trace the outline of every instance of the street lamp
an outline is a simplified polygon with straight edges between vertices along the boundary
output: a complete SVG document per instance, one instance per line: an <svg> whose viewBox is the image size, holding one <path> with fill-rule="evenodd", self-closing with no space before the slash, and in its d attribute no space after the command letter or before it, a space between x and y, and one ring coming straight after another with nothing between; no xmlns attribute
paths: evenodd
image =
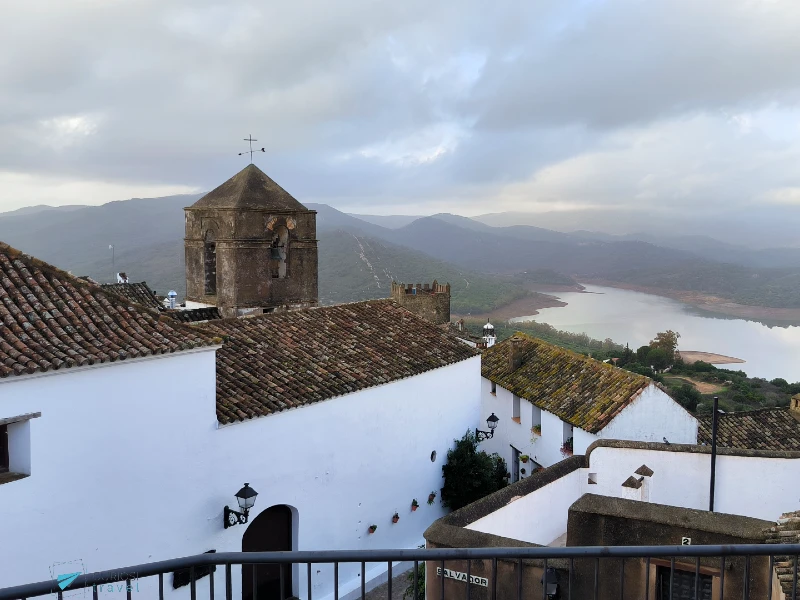
<svg viewBox="0 0 800 600"><path fill-rule="evenodd" d="M241 512L235 511L231 509L226 505L224 509L224 529L238 524L244 524L248 522L249 511L253 506L258 494L253 488L249 487L249 483L245 483L243 487L235 494Z"/></svg>
<svg viewBox="0 0 800 600"><path fill-rule="evenodd" d="M494 431L496 429L499 418L493 413L491 413L490 417L487 418L487 426L490 431L481 431L476 428L475 432L477 441L480 442L493 437Z"/></svg>

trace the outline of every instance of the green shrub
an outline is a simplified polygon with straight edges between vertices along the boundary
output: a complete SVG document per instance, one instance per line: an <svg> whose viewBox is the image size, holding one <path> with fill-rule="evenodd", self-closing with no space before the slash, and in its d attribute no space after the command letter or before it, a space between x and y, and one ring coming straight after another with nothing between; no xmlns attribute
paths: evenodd
<svg viewBox="0 0 800 600"><path fill-rule="evenodd" d="M474 433L469 430L461 440L456 440L456 446L447 452L447 463L441 468L445 481L442 490L442 504L446 507L456 510L492 493L506 486L508 470L506 463L497 453L491 455L477 449L478 443Z"/></svg>

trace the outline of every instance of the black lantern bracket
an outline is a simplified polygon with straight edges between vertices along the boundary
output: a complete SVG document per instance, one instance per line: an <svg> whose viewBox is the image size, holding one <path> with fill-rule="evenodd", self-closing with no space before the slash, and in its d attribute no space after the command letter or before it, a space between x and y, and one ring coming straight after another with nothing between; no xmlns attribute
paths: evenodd
<svg viewBox="0 0 800 600"><path fill-rule="evenodd" d="M239 512L232 509L226 505L224 508L224 529L239 524L245 524L248 522L249 512L246 508L243 512Z"/></svg>
<svg viewBox="0 0 800 600"><path fill-rule="evenodd" d="M248 485L250 483L246 483L235 495L241 511L232 510L227 504L224 508L224 512L223 516L225 529L238 524L246 524L248 521L249 511L253 506L258 495L256 491Z"/></svg>
<svg viewBox="0 0 800 600"><path fill-rule="evenodd" d="M494 430L496 429L499 419L494 413L491 413L490 417L487 418L487 426L490 431L483 431L476 428L475 432L476 438L478 442L493 438Z"/></svg>

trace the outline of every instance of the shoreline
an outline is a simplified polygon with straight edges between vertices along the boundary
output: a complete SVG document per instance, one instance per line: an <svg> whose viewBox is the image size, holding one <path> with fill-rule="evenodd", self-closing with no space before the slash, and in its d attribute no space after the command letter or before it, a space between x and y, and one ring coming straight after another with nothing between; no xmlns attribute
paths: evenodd
<svg viewBox="0 0 800 600"><path fill-rule="evenodd" d="M781 322L786 325L800 324L800 308L779 308L745 305L739 304L713 295L696 292L674 290L629 284L597 279L584 280L585 283L644 293L668 298L682 302L697 309L724 316L761 321Z"/></svg>
<svg viewBox="0 0 800 600"><path fill-rule="evenodd" d="M729 356L713 353L701 351L687 351L678 351L679 354L684 363L691 364L698 361L701 361L716 365L720 364L724 365L729 364L747 363L745 360Z"/></svg>
<svg viewBox="0 0 800 600"><path fill-rule="evenodd" d="M488 319L486 320L505 321L520 316L530 316L537 315L541 309L567 306L567 303L562 301L555 296L533 290L539 288L543 286L534 286L529 289L529 294L510 303L488 312L468 314L452 313L451 319L479 320ZM551 287L548 291L580 291L569 286L558 286L566 289L560 290L555 290Z"/></svg>

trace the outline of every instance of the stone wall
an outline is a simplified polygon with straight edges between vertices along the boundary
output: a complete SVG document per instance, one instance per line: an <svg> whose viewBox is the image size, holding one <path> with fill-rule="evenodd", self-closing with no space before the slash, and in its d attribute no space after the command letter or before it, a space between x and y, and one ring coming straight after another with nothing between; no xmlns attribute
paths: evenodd
<svg viewBox="0 0 800 600"><path fill-rule="evenodd" d="M300 211L284 212L253 210L231 210L191 207L186 209L185 255L186 265L187 300L217 306L224 317L236 316L252 309L275 309L313 306L318 303L318 265L315 211ZM278 228L285 228L287 232L285 247L285 268L281 270L282 277L275 277L277 270L271 255L271 244ZM208 239L214 239L216 246L216 294L207 294L205 245Z"/></svg>
<svg viewBox="0 0 800 600"><path fill-rule="evenodd" d="M434 280L432 284L406 284L392 281L391 298L400 305L417 315L436 324L445 324L450 322L450 283L443 285Z"/></svg>
<svg viewBox="0 0 800 600"><path fill-rule="evenodd" d="M569 507L567 546L680 546L684 538L689 538L692 545L759 544L764 542L764 530L774 523L753 518L649 503L632 500L586 494ZM599 598L643 598L649 578L649 590L654 590L657 566L670 567L669 559L652 559L648 572L646 559L625 559L624 595L620 595L621 559L602 559L599 563ZM751 557L749 566L750 598L766 598L772 581L768 557ZM729 557L726 561L724 600L742 598L745 566L745 557ZM595 574L595 559L576 559L573 577L573 591L579 597L592 597ZM713 598L719 598L720 558L702 558L700 564L701 574L712 576ZM676 558L676 570L694 572L696 567L694 558Z"/></svg>

